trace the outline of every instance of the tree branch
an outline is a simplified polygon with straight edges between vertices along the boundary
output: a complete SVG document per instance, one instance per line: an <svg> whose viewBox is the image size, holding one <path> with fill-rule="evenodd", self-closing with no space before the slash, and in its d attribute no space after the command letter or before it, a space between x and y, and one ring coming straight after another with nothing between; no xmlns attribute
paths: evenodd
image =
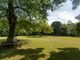
<svg viewBox="0 0 80 60"><path fill-rule="evenodd" d="M30 19L31 20L32 20L31 16L29 12L29 11L24 8L17 6L13 8L16 9L20 9L26 12L28 15Z"/></svg>

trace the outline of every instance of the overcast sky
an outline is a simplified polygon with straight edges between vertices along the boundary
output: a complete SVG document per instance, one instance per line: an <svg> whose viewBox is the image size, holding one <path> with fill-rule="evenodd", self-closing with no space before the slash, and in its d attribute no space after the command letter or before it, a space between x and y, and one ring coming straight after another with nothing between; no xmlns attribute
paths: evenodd
<svg viewBox="0 0 80 60"><path fill-rule="evenodd" d="M80 20L75 19L76 16L80 14L80 5L76 8L78 9L72 10L72 1L68 0L63 4L63 6L53 12L50 10L47 11L48 15L47 17L49 21L48 20L49 25L54 21L61 21L63 23L67 23L68 21L69 20L73 22L74 23L78 22Z"/></svg>

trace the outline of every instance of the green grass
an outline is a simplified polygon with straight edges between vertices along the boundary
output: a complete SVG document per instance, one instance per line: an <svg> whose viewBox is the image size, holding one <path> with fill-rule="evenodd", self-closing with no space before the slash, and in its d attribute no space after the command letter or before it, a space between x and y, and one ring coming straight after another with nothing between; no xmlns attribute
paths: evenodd
<svg viewBox="0 0 80 60"><path fill-rule="evenodd" d="M21 48L13 49L0 50L0 60L80 60L80 38L78 37L59 37L53 36L55 37L51 36L44 36L40 38L41 37L30 37L22 36L18 36L17 39L29 41L31 43L22 46ZM7 38L5 37L0 37L0 41L4 40Z"/></svg>

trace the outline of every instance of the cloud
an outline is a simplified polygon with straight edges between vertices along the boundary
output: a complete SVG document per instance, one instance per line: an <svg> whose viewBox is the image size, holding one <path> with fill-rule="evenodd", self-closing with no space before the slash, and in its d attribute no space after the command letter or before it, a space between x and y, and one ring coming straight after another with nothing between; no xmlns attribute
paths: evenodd
<svg viewBox="0 0 80 60"><path fill-rule="evenodd" d="M60 18L65 20L68 21L64 23L66 23L70 20L71 21L74 23L79 22L76 18L75 20L75 17L69 13L65 11L63 11L59 16Z"/></svg>
<svg viewBox="0 0 80 60"><path fill-rule="evenodd" d="M61 21L63 23L67 23L69 20L73 22L74 23L78 22L78 20L74 18L79 14L80 14L80 6L78 6L78 8L74 10L72 10L72 2L69 0L66 1L68 2L64 3L63 2L63 7L62 7L58 9L53 12L50 10L47 11L48 15L47 17L49 21L48 20L49 25L54 21Z"/></svg>

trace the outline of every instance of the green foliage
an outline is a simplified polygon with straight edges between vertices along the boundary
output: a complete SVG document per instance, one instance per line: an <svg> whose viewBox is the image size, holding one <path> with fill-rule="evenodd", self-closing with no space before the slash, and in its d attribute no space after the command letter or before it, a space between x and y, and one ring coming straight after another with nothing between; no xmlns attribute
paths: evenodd
<svg viewBox="0 0 80 60"><path fill-rule="evenodd" d="M30 20L27 20L23 18L23 19L18 20L17 25L16 33L20 35L24 35L22 34L28 35L34 32L35 33L39 34L42 33L51 33L52 31L52 29L48 24L46 20L37 20L39 21L34 20L30 22Z"/></svg>
<svg viewBox="0 0 80 60"><path fill-rule="evenodd" d="M52 32L52 28L48 25L47 21L43 20L41 20L36 24L38 25L34 25L38 28L36 28L37 32L47 33L51 33Z"/></svg>
<svg viewBox="0 0 80 60"><path fill-rule="evenodd" d="M17 21L16 33L18 34L21 35L27 34L26 35L30 33L32 28L31 25L33 24L29 21L31 20L27 20L24 18L20 19Z"/></svg>
<svg viewBox="0 0 80 60"><path fill-rule="evenodd" d="M78 36L79 34L80 36L80 22L78 22L76 28Z"/></svg>
<svg viewBox="0 0 80 60"><path fill-rule="evenodd" d="M8 18L9 21L9 17L11 22L13 20L16 22L17 21L12 18L14 18L15 14L17 16L17 20L21 20L19 21L18 22L16 31L21 33L24 32L25 33L26 32L30 32L28 34L33 31L42 32L46 33L52 31L51 28L52 30L52 28L48 26L46 22L40 21L37 20L44 20L45 19L46 21L47 17L46 19L47 15L47 12L46 11L50 9L51 10L55 10L53 8L54 6L57 7L59 3L60 5L62 1L63 2L67 0L1 0L0 3L0 16L1 18L5 16ZM13 11L11 18L9 14L12 10L12 13ZM13 3L11 7L8 7L11 5L9 4L10 2ZM15 24L14 21L12 24L16 25ZM36 24L34 21L34 20L37 22ZM13 32L12 35L14 35ZM11 25L9 22L8 23ZM9 10L11 9L11 11ZM27 18L27 22L26 20ZM23 19L24 18L26 19ZM35 26L36 25L38 26Z"/></svg>
<svg viewBox="0 0 80 60"><path fill-rule="evenodd" d="M8 21L4 19L7 19L5 18L1 19L0 20L0 35L4 36L7 35L8 35L8 30L9 28Z"/></svg>
<svg viewBox="0 0 80 60"><path fill-rule="evenodd" d="M58 4L62 4L60 3L67 1L65 0L13 0L14 7L13 5L15 12L16 16L18 16L18 18L24 17L25 16L31 19L31 18L35 17L35 18L39 17L37 18L46 18L47 15L46 10L50 10L48 9L53 10L56 9L53 7L57 7ZM0 12L1 10L0 16L2 17L3 16L7 16L8 4L8 0L0 0ZM55 9L53 9L53 8L54 8ZM2 16L2 14L3 14L3 15Z"/></svg>
<svg viewBox="0 0 80 60"><path fill-rule="evenodd" d="M64 33L66 30L61 22L58 21L54 21L56 22L53 22L51 26L53 27L53 32L54 30L53 34L56 35L60 35L64 34Z"/></svg>
<svg viewBox="0 0 80 60"><path fill-rule="evenodd" d="M71 22L70 21L67 25L67 34L70 35L75 36L76 34L76 24L75 24Z"/></svg>
<svg viewBox="0 0 80 60"><path fill-rule="evenodd" d="M79 29L80 25L79 27L79 23L78 22L76 26L76 24L71 22L70 20L68 23L69 24L62 24L62 23L58 21L54 21L56 22L53 22L51 26L53 27L53 31L55 31L51 34L58 35L62 35L75 36L79 33L80 32ZM78 33L77 32L78 29ZM76 28L77 28L77 29L76 30Z"/></svg>
<svg viewBox="0 0 80 60"><path fill-rule="evenodd" d="M75 36L80 35L80 27L79 29L80 25L80 22L79 22L76 24L75 24L71 22L70 22L67 24L61 24L63 23L56 21L57 22L53 22L52 26L49 26L46 20L37 20L39 21L33 20L31 23L30 20L25 20L25 18L21 18L23 19L19 19L17 22L16 29L16 35L44 35L45 33L45 35L49 34L53 33L51 34L60 35L64 35ZM4 36L8 35L8 30L9 32L8 28L9 30L8 20L7 22L6 18L4 18L0 20L0 36Z"/></svg>
<svg viewBox="0 0 80 60"><path fill-rule="evenodd" d="M26 20L25 18L21 18L23 19L19 19L17 22L16 29L16 35L28 35L33 33L31 32L35 32L40 33L42 32L46 34L47 33L51 33L52 32L52 28L48 25L47 21L41 20L37 20L39 21L33 20L31 23L30 20ZM0 22L0 34L1 36L5 35L3 36L8 35L8 30L9 28L8 21L4 19L1 19Z"/></svg>

